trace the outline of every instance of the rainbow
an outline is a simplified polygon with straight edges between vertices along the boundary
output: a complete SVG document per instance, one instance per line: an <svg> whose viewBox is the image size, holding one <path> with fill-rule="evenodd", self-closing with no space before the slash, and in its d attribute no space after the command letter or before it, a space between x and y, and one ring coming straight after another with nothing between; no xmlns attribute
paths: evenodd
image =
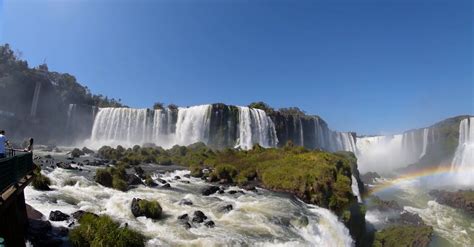
<svg viewBox="0 0 474 247"><path fill-rule="evenodd" d="M451 176L452 180L454 175L459 174L470 172L472 173L474 171L471 169L462 169L458 168L454 172L451 165L443 165L443 166L427 168L414 171L413 172L405 173L393 179L388 179L385 181L370 188L369 187L368 195L384 191L388 189L393 188L402 183L415 180L420 180L426 178L437 178L441 179L445 177Z"/></svg>

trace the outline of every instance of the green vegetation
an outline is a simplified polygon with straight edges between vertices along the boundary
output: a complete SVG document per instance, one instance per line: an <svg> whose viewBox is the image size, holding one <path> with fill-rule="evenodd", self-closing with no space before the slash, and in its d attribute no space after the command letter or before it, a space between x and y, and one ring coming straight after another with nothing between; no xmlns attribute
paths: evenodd
<svg viewBox="0 0 474 247"><path fill-rule="evenodd" d="M135 211L136 216L144 216L148 218L154 219L158 219L161 217L162 211L161 205L156 201L150 201L142 199L138 201L138 209L136 213Z"/></svg>
<svg viewBox="0 0 474 247"><path fill-rule="evenodd" d="M120 247L139 247L144 246L145 239L143 235L126 227L120 227L120 225L112 220L109 216L100 216L98 217L91 214L85 214L79 221L80 225L70 231L69 236L71 242L73 246L82 247L90 246L95 247L117 246Z"/></svg>
<svg viewBox="0 0 474 247"><path fill-rule="evenodd" d="M121 191L125 191L129 188L128 187L127 183L125 182L126 178L126 174L125 169L123 166L119 166L118 168L112 167L101 169L97 169L95 176L95 181L103 186L113 188Z"/></svg>
<svg viewBox="0 0 474 247"><path fill-rule="evenodd" d="M41 169L38 167L39 168L35 169L34 174L35 176L32 182L32 186L37 190L44 191L50 190L51 181L50 180L48 177L42 174L41 173Z"/></svg>
<svg viewBox="0 0 474 247"><path fill-rule="evenodd" d="M433 231L432 227L428 226L392 226L375 233L375 239L373 245L375 247L392 247L407 246L405 247L413 246L417 246L421 247L428 246L432 235Z"/></svg>
<svg viewBox="0 0 474 247"><path fill-rule="evenodd" d="M157 103L154 103L153 108L155 110L162 110L166 107L164 107L164 103L159 102L155 102Z"/></svg>
<svg viewBox="0 0 474 247"><path fill-rule="evenodd" d="M271 106L264 102L260 101L258 102L253 102L248 105L248 107L253 108L260 109L264 111L268 114L270 114L274 112L275 111Z"/></svg>
<svg viewBox="0 0 474 247"><path fill-rule="evenodd" d="M192 176L209 176L208 180L215 181L224 180L229 183L237 183L243 186L250 181L255 181L269 189L279 191L285 191L293 193L304 201L328 208L340 215L351 204L355 202L351 187L351 166L355 165L355 158L346 154L317 151L310 151L302 147L296 147L289 145L283 148L273 148L265 149L257 145L252 150L246 151L240 151L229 149L218 151L212 150L200 142L187 147L175 146L169 150L165 150L159 147L143 147L136 146L130 149L125 149L119 146L115 149L107 146L100 148L99 153L103 158L117 160L119 164L138 165L142 163L158 163L164 160L170 160L172 163L190 167ZM114 171L108 168L105 175L98 171L97 181L105 186L114 187ZM211 174L203 174L202 169L208 167L212 168Z"/></svg>

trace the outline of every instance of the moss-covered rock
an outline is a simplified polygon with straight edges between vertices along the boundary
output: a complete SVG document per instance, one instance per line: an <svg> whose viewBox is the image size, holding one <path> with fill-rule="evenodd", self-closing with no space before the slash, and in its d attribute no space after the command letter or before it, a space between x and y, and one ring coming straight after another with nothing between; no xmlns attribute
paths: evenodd
<svg viewBox="0 0 474 247"><path fill-rule="evenodd" d="M148 218L154 219L158 219L161 217L162 211L161 205L156 201L150 201L142 199L137 198L133 198L131 205L131 210L133 215L136 217L144 216Z"/></svg>
<svg viewBox="0 0 474 247"><path fill-rule="evenodd" d="M425 247L429 245L433 232L432 227L428 226L391 226L380 231L375 234L375 239L372 247L398 247L402 246L411 247Z"/></svg>
<svg viewBox="0 0 474 247"><path fill-rule="evenodd" d="M50 190L50 188L51 182L49 178L41 173L41 169L37 168L34 172L35 177L34 178L32 182L32 185L34 189L42 191L46 191Z"/></svg>
<svg viewBox="0 0 474 247"><path fill-rule="evenodd" d="M113 168L115 167L111 167L109 168L97 169L94 178L96 182L106 187L108 187L116 189L122 191L126 191L128 188L128 183L126 182L127 176L127 175L124 168L123 167Z"/></svg>
<svg viewBox="0 0 474 247"><path fill-rule="evenodd" d="M100 216L98 217L91 214L84 214L79 221L80 225L71 230L69 234L69 238L73 246L82 247L89 247L87 246L96 247L111 246L132 247L140 247L144 246L145 238L143 235L126 227L121 227L118 223L113 221L109 216Z"/></svg>

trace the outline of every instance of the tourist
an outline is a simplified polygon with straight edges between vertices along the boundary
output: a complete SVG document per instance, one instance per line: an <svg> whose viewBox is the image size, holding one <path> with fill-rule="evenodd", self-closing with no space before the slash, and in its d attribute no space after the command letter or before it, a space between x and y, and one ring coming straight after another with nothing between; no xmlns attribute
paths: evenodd
<svg viewBox="0 0 474 247"><path fill-rule="evenodd" d="M5 131L4 130L0 130L0 158L5 158L6 156L6 146L9 145L8 141L5 135Z"/></svg>
<svg viewBox="0 0 474 247"><path fill-rule="evenodd" d="M32 152L33 150L33 146L34 140L33 138L29 138L28 145L25 149L24 151L28 152Z"/></svg>

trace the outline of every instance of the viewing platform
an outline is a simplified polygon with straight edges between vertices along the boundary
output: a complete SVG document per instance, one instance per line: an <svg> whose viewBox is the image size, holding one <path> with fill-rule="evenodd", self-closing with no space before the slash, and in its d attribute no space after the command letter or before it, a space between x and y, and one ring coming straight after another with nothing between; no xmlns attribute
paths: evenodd
<svg viewBox="0 0 474 247"><path fill-rule="evenodd" d="M6 158L0 159L0 238L4 238L6 246L25 246L25 233L28 225L28 221L24 196L24 189L33 179L35 166L33 162L33 154L30 152L26 152L19 150L10 149Z"/></svg>

